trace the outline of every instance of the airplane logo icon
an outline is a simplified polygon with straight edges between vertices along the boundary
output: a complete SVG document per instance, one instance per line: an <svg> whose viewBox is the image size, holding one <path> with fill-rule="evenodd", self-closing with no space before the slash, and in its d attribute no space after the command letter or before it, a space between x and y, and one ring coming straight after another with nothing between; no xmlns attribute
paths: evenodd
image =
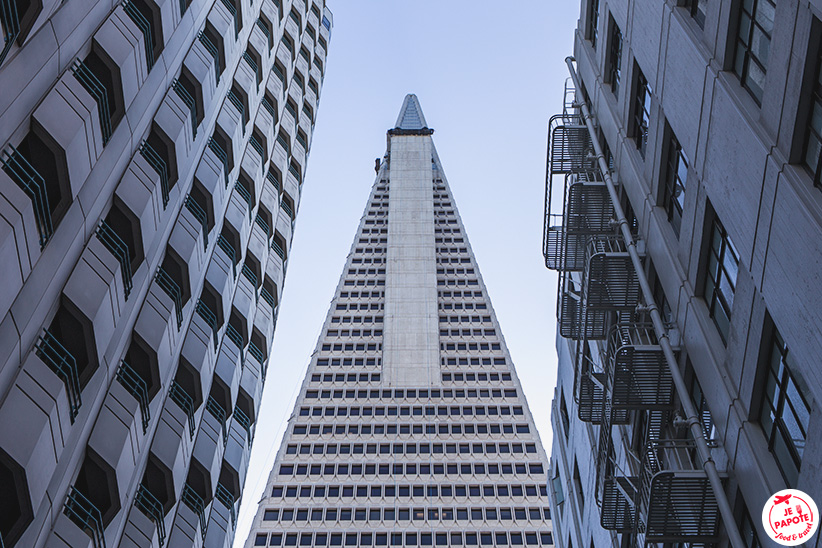
<svg viewBox="0 0 822 548"><path fill-rule="evenodd" d="M789 499L790 499L792 495L790 494L786 494L788 495L780 496L776 496L774 503L775 505L778 504L782 503L789 504Z"/></svg>

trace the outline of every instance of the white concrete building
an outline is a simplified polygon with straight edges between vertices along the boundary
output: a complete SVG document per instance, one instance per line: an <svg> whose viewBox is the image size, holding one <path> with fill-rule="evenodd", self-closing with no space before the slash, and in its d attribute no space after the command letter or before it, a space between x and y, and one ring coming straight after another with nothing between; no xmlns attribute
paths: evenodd
<svg viewBox="0 0 822 548"><path fill-rule="evenodd" d="M230 546L256 420L323 77L333 17L321 0L0 0L0 26L5 39L0 61L0 426L0 546L60 548Z"/></svg>
<svg viewBox="0 0 822 548"><path fill-rule="evenodd" d="M822 398L822 284L818 270L822 256L822 193L820 189L822 126L822 3L818 0L753 0L741 2L706 0L583 0L574 46L573 76L562 114L551 118L545 241L546 265L559 271L558 332L559 376L552 409L554 432L550 486L556 544L565 547L777 547L762 530L761 511L772 493L793 486L822 501L822 420L819 403ZM803 545L822 547L818 534Z"/></svg>
<svg viewBox="0 0 822 548"><path fill-rule="evenodd" d="M438 157L417 98L410 94L404 101L395 127L388 131L388 150L378 168L375 182L252 527L246 546L553 546L546 486L547 460Z"/></svg>

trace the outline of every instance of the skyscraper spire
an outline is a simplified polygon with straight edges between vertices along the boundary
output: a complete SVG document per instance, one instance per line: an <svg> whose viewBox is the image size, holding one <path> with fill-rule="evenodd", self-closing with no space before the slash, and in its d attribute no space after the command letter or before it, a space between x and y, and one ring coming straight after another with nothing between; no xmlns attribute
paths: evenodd
<svg viewBox="0 0 822 548"><path fill-rule="evenodd" d="M396 127L400 129L422 129L427 127L423 113L417 97L413 94L408 94L405 98L397 120Z"/></svg>
<svg viewBox="0 0 822 548"><path fill-rule="evenodd" d="M374 546L553 545L546 487L547 460L447 183L417 98L406 96L395 128L389 131L388 153L380 168L278 454L246 546Z"/></svg>

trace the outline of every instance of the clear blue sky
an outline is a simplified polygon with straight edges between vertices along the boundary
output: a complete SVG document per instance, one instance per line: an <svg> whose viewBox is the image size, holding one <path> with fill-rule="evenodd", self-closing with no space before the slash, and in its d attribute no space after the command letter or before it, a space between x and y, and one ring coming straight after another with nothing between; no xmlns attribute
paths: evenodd
<svg viewBox="0 0 822 548"><path fill-rule="evenodd" d="M572 52L572 37L579 9L578 3L570 0L497 1L417 0L326 0L335 17L327 67L263 399L236 534L235 548L244 544L285 427L374 180L374 159L384 155L387 129L393 126L405 94L417 93L429 126L435 129L434 141L546 450L551 451L550 407L556 375L554 340L556 278L543 265L541 252L547 129L548 117L561 110L563 86L568 75L563 59Z"/></svg>

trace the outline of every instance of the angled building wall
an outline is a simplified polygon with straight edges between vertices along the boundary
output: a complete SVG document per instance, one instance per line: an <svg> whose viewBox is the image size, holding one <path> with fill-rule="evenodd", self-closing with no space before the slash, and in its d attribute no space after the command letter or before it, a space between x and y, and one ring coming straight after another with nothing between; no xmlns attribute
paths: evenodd
<svg viewBox="0 0 822 548"><path fill-rule="evenodd" d="M801 488L818 501L822 495L819 465L820 390L818 357L822 347L818 266L822 250L822 205L819 119L822 115L820 87L822 10L821 3L762 0L747 2L620 0L583 0L575 36L576 89L567 89L565 109L551 120L545 250L548 267L560 271L557 344L560 366L552 413L555 436L552 452L551 488L558 546L775 546L762 529L761 510L771 494L787 487ZM614 223L615 207L605 186L605 173L612 175L619 203L624 210L667 336L650 324L651 307L628 260L627 241ZM722 475L721 494L706 488L705 456L710 456ZM590 136L579 108L583 102L590 108L595 129ZM676 351L673 368L661 353L666 338ZM691 428L683 421L688 401L697 412ZM607 168L598 165L593 143L599 143ZM674 389L672 371L684 379L684 389ZM729 502L731 516L720 516L722 498ZM707 439L708 451L699 451L698 437ZM820 546L818 537L804 545Z"/></svg>
<svg viewBox="0 0 822 548"><path fill-rule="evenodd" d="M10 547L230 547L267 366L324 72L333 17L321 0L133 0L122 2L87 0L2 1L4 48L0 54L0 465L0 544Z"/></svg>
<svg viewBox="0 0 822 548"><path fill-rule="evenodd" d="M410 94L405 100L395 127L388 132L388 149L380 167L250 533L246 546L373 546L554 545L545 483L547 460L455 204L417 98Z"/></svg>

